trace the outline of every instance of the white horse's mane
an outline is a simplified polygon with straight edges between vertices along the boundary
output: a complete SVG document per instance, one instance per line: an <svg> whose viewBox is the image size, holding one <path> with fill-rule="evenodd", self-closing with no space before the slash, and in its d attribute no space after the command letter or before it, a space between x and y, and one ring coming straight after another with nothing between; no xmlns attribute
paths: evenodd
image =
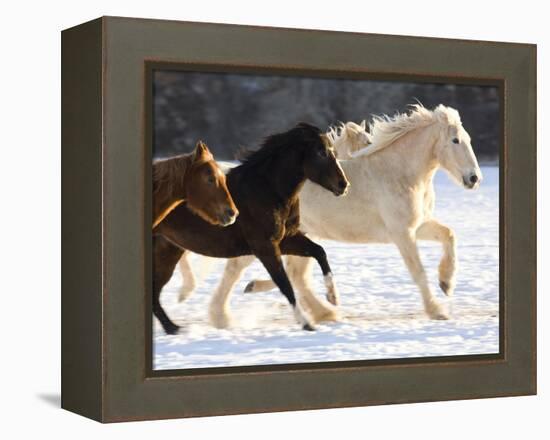
<svg viewBox="0 0 550 440"><path fill-rule="evenodd" d="M410 132L418 128L422 128L438 122L449 125L460 126L461 122L460 116L457 110L440 104L433 111L425 108L421 103L410 105L411 109L408 113L397 113L393 116L384 115L382 116L374 116L369 126L370 137L371 141L370 145L354 153L352 157L358 157L372 154L385 148L393 143L398 139Z"/></svg>
<svg viewBox="0 0 550 440"><path fill-rule="evenodd" d="M361 133L364 133L370 144L370 136L366 129L366 121L363 120L360 124L350 121L345 123L341 122L335 126L331 126L325 134L327 136L334 148L338 158L346 158L340 156L345 156L349 157L353 152L358 151L364 147L363 143L356 145L355 136ZM347 146L347 151L341 151L343 144ZM352 145L348 144L351 140Z"/></svg>
<svg viewBox="0 0 550 440"><path fill-rule="evenodd" d="M341 123L336 126L331 126L325 134L333 145L334 145L341 135L345 127L343 123Z"/></svg>
<svg viewBox="0 0 550 440"><path fill-rule="evenodd" d="M361 124L357 124L351 121L345 123L341 122L335 126L331 126L326 133L330 140L334 143L340 138L345 135L348 130L354 133L357 133L361 131L365 131L365 124L364 126L365 120Z"/></svg>

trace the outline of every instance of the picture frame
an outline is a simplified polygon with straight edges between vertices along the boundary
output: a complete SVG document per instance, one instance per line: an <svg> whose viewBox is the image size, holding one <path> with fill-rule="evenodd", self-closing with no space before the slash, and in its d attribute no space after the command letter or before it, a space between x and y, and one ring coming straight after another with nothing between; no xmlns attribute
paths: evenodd
<svg viewBox="0 0 550 440"><path fill-rule="evenodd" d="M110 422L279 411L536 394L536 45L213 24L111 17L102 18L62 31L62 407L100 422ZM159 66L225 72L275 72L288 75L308 74L318 77L363 78L487 84L498 84L502 94L503 142L500 163L500 354L313 364L275 365L158 372L151 369L151 227L151 124L149 107L151 100L150 70Z"/></svg>

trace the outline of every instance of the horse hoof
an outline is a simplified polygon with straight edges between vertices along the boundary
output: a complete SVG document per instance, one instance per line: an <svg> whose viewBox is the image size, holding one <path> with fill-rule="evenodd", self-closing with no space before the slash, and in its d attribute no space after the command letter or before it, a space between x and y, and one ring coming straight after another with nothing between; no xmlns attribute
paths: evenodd
<svg viewBox="0 0 550 440"><path fill-rule="evenodd" d="M254 291L254 281L250 281L246 286L244 290L244 293L250 293Z"/></svg>
<svg viewBox="0 0 550 440"><path fill-rule="evenodd" d="M440 304L436 302L432 302L425 309L430 319L435 320L449 320L450 316Z"/></svg>
<svg viewBox="0 0 550 440"><path fill-rule="evenodd" d="M445 312L440 310L438 311L434 311L430 313L429 314L430 319L435 320L449 320L450 318L450 316Z"/></svg>
<svg viewBox="0 0 550 440"><path fill-rule="evenodd" d="M326 297L328 302L333 305L336 306L337 306L340 304L339 297L335 295L327 295Z"/></svg>
<svg viewBox="0 0 550 440"><path fill-rule="evenodd" d="M225 314L211 313L210 316L210 322L212 326L218 329L226 329L231 327L232 325L232 320L230 315L229 314Z"/></svg>
<svg viewBox="0 0 550 440"><path fill-rule="evenodd" d="M311 324L307 323L303 325L302 329L306 331L315 331L315 329Z"/></svg>
<svg viewBox="0 0 550 440"><path fill-rule="evenodd" d="M439 286L444 293L444 294L448 296L452 296L453 290L451 284L441 280L440 279Z"/></svg>
<svg viewBox="0 0 550 440"><path fill-rule="evenodd" d="M170 324L165 326L164 329L167 335L175 335L179 333L180 328L179 326L174 324Z"/></svg>
<svg viewBox="0 0 550 440"><path fill-rule="evenodd" d="M451 318L445 313L442 313L432 316L432 319L435 320L448 320Z"/></svg>
<svg viewBox="0 0 550 440"><path fill-rule="evenodd" d="M321 311L317 311L313 316L315 322L322 322L333 321L331 322L339 321L341 318L339 313L336 309L332 308L327 308Z"/></svg>

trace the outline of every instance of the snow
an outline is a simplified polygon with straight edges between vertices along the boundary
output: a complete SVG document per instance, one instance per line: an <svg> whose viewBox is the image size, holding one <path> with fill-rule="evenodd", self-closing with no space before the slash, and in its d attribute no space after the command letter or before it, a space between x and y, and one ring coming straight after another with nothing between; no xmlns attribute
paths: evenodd
<svg viewBox="0 0 550 440"><path fill-rule="evenodd" d="M178 269L161 294L161 301L170 317L182 327L181 334L174 336L165 335L156 319L154 323L154 369L171 369L359 360L499 353L499 169L495 167L482 167L484 178L478 191L468 191L456 185L441 171L436 176L436 218L453 229L457 237L457 253L459 265L456 291L451 301L438 288L437 269L442 250L438 243L419 242L420 253L433 289L450 310L452 318L447 321L429 320L423 311L419 290L412 281L394 245L355 245L319 240L327 252L341 296L341 321L317 324L315 332L302 331L295 322L290 306L278 291L250 294L242 293L248 281L258 278L265 279L267 274L258 261L249 267L235 288L231 302L233 322L230 329L218 330L208 323L208 303L222 273L225 261L192 256L192 265L198 268L198 286L194 294L183 303L176 302L181 280ZM315 291L324 298L325 291L320 271L316 266L314 272Z"/></svg>

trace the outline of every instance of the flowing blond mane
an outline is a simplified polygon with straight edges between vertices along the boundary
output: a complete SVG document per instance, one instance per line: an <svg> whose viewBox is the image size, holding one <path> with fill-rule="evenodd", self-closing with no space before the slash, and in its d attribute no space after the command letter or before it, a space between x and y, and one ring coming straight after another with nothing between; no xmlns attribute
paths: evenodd
<svg viewBox="0 0 550 440"><path fill-rule="evenodd" d="M443 123L447 125L461 126L461 121L460 116L457 110L440 104L433 110L428 110L421 103L411 105L410 111L406 113L398 113L391 117L387 115L379 116L374 116L369 126L371 144L365 148L355 153L352 157L357 157L372 154L383 149L392 144L397 140L410 132L419 128L423 128L435 123Z"/></svg>
<svg viewBox="0 0 550 440"><path fill-rule="evenodd" d="M325 133L331 143L334 145L336 142L341 136L343 129L345 128L343 123L341 123L336 126L333 126L329 127L328 131Z"/></svg>
<svg viewBox="0 0 550 440"><path fill-rule="evenodd" d="M353 153L362 149L365 148L365 143L356 142L357 134L364 133L370 144L370 136L365 129L365 121L361 121L361 125L351 121L345 123L341 122L339 124L330 127L326 134L334 148L337 158L342 159L350 158Z"/></svg>

